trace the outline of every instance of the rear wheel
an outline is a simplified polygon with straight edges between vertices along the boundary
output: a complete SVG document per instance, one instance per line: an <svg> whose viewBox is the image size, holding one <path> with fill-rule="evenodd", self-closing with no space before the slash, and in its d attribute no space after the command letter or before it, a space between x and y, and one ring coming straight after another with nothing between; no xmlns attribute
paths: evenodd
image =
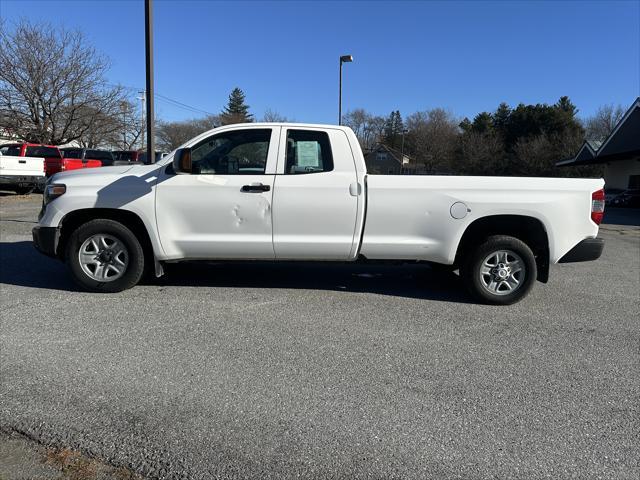
<svg viewBox="0 0 640 480"><path fill-rule="evenodd" d="M83 288L90 291L108 293L121 291L132 287L138 283L144 271L144 254L141 246L135 235L124 225L116 221L105 219L95 219L77 228L69 239L66 252L66 260L70 268L75 281Z"/></svg>
<svg viewBox="0 0 640 480"><path fill-rule="evenodd" d="M479 300L485 303L500 305L512 304L524 298L530 291L537 276L535 257L528 245L515 237L505 236L493 236L488 238L473 251L466 256L461 269L461 276L471 294Z"/></svg>

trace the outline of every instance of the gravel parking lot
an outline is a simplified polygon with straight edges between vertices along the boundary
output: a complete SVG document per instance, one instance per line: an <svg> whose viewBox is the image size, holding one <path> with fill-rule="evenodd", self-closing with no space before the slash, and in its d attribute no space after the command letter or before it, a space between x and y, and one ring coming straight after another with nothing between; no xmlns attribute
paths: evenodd
<svg viewBox="0 0 640 480"><path fill-rule="evenodd" d="M42 199L8 195L0 197L1 378L0 429L20 432L41 443L76 448L116 466L127 466L152 478L582 478L636 479L640 477L640 232L637 211L606 213L617 223L601 229L607 245L600 261L554 266L549 284L537 284L529 298L511 308L476 305L462 292L455 275L438 274L423 266L398 267L298 265L205 265L173 267L167 279L111 296L78 292L62 264L36 253L29 238Z"/></svg>

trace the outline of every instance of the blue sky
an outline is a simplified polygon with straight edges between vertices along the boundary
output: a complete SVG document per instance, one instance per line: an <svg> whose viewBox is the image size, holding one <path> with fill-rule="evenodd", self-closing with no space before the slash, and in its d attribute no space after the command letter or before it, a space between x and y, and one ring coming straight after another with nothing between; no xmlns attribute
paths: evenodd
<svg viewBox="0 0 640 480"><path fill-rule="evenodd" d="M154 0L156 92L208 112L218 113L226 102L230 90L237 85L244 90L253 113L259 118L268 107L297 121L337 123L338 56L352 53L355 62L344 66L343 111L361 107L381 116L399 108L403 116L418 110L443 106L461 117L496 108L499 103L554 103L561 95L568 95L580 110L580 116L590 116L600 105L611 103L627 106L640 94L640 0L626 1L401 2L376 1L372 2L234 2ZM144 86L144 9L142 0L96 0L56 1L0 0L0 14L10 25L22 17L82 30L90 42L112 60L109 81L133 87ZM165 120L192 118L201 114L157 100L156 113Z"/></svg>

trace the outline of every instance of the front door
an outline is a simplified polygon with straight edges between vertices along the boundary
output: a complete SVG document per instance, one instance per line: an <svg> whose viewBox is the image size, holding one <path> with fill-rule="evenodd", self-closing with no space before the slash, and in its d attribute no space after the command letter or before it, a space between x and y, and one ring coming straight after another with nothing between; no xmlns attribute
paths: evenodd
<svg viewBox="0 0 640 480"><path fill-rule="evenodd" d="M192 146L193 173L188 175L175 175L170 165L161 171L157 182L156 199L156 211L159 235L164 251L169 258L206 259L275 259L272 237L272 202L275 168L280 128L249 127L241 130L230 130L216 133Z"/></svg>

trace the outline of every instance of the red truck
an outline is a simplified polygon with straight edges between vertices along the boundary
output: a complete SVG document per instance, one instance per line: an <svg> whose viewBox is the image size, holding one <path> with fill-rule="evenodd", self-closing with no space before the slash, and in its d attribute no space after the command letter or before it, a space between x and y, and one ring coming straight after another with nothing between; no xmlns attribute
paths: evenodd
<svg viewBox="0 0 640 480"><path fill-rule="evenodd" d="M84 168L102 167L102 163L98 160L88 160L69 158L65 158L57 146L28 143L3 144L3 148L7 147L7 153L4 155L10 155L22 157L37 157L44 158L45 164L45 173L47 177L59 172Z"/></svg>

